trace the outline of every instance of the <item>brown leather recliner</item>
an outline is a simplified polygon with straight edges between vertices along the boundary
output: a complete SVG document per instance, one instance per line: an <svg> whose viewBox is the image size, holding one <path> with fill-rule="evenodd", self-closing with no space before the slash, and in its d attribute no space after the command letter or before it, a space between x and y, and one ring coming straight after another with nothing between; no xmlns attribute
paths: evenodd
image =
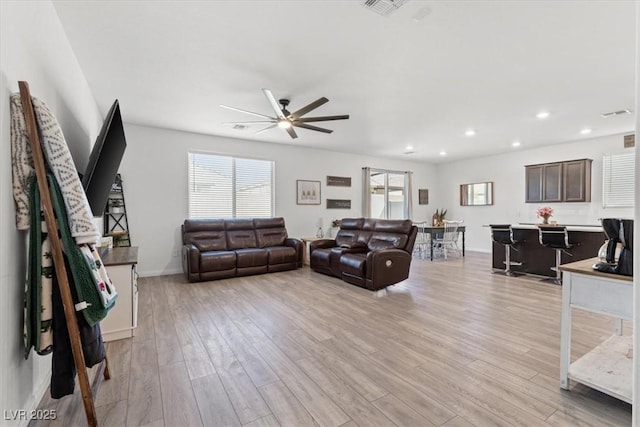
<svg viewBox="0 0 640 427"><path fill-rule="evenodd" d="M187 219L182 226L183 254L183 270L189 282L210 280L288 270L302 267L303 244L300 240L288 238L283 218L260 218L258 219Z"/></svg>
<svg viewBox="0 0 640 427"><path fill-rule="evenodd" d="M417 233L417 227L413 226L412 220L389 220L365 218L347 218L341 220L341 227L337 234L335 239L326 239L310 242L310 266L315 271L338 277L350 283L372 290L378 290L408 278L413 248Z"/></svg>

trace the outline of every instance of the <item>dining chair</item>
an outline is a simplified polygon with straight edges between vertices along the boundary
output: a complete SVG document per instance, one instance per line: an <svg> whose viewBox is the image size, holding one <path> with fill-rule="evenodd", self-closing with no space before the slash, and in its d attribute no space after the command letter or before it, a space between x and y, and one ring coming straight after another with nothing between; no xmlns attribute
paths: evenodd
<svg viewBox="0 0 640 427"><path fill-rule="evenodd" d="M459 238L459 233L458 229L462 221L444 220L444 231L442 237L434 240L434 245L438 252L442 253L445 259L448 259L449 251L454 251L460 254L462 254L458 246L457 242Z"/></svg>
<svg viewBox="0 0 640 427"><path fill-rule="evenodd" d="M430 243L430 234L426 232L425 228L430 224L426 221L421 222L414 222L414 224L417 228L416 242L415 242L413 254L419 256L424 259L426 254L430 251L428 251Z"/></svg>

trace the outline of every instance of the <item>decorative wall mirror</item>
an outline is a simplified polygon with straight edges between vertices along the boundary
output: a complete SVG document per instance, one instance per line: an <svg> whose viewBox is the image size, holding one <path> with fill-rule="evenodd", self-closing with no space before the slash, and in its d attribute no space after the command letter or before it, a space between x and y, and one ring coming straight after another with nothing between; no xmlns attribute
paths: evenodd
<svg viewBox="0 0 640 427"><path fill-rule="evenodd" d="M493 205L493 182L485 182L481 183L464 184L460 185L460 206L478 206Z"/></svg>

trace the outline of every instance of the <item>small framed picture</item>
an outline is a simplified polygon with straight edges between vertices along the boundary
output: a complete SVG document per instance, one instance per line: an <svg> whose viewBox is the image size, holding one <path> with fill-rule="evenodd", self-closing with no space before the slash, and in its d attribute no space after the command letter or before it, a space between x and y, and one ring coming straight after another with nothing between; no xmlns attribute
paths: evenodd
<svg viewBox="0 0 640 427"><path fill-rule="evenodd" d="M429 202L429 196L428 189L419 189L419 194L418 201L419 205L427 205Z"/></svg>
<svg viewBox="0 0 640 427"><path fill-rule="evenodd" d="M327 199L326 202L326 208L329 209L351 209L351 200L349 199Z"/></svg>
<svg viewBox="0 0 640 427"><path fill-rule="evenodd" d="M321 181L297 180L297 205L317 205L321 204Z"/></svg>

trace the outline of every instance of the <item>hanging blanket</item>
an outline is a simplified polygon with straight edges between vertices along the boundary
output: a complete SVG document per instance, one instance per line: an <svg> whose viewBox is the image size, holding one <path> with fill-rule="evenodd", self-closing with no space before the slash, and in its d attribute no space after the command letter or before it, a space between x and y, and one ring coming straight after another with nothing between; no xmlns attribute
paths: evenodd
<svg viewBox="0 0 640 427"><path fill-rule="evenodd" d="M32 97L32 101L45 158L60 187L69 220L69 229L78 244L96 244L100 234L94 222L92 213L74 163L67 146L64 136L56 119L45 103L36 98ZM20 94L16 93L10 96L13 190L16 207L16 224L18 229L25 230L29 228L28 179L34 172L32 157Z"/></svg>
<svg viewBox="0 0 640 427"><path fill-rule="evenodd" d="M76 311L80 311L89 326L93 326L105 317L109 309L115 304L117 293L93 245L77 245L68 229L68 221L63 202L63 196L54 177L48 173L48 183L65 258L68 265L69 281L76 297ZM32 346L40 354L46 354L51 351L52 340L51 319L51 310L52 280L55 273L49 251L50 244L42 220L39 192L35 177L31 177L30 206L31 216L29 256L29 271L26 289L25 320L25 357L27 357Z"/></svg>

